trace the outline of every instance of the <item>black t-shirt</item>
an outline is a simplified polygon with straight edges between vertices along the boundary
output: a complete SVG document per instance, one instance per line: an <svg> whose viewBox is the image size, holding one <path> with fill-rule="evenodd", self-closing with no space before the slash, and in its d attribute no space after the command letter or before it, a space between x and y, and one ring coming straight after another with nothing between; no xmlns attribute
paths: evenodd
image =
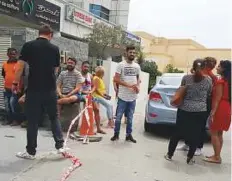
<svg viewBox="0 0 232 181"><path fill-rule="evenodd" d="M47 39L43 38L36 38L38 39L25 43L21 51L21 55L20 55L19 59L24 61L28 63L29 67L28 83L28 87L27 90L30 91L51 91L56 90L56 83L55 68L60 66L60 57L59 48L56 46L50 43Z"/></svg>

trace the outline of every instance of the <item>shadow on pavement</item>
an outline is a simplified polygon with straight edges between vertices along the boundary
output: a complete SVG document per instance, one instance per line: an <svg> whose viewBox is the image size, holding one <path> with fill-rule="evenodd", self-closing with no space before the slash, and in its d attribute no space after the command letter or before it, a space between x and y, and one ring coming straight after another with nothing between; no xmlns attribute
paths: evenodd
<svg viewBox="0 0 232 181"><path fill-rule="evenodd" d="M33 161L31 160L21 160L13 161L5 160L1 160L0 169L0 173L16 173L21 171L23 169L21 168L25 168L29 165L33 163Z"/></svg>
<svg viewBox="0 0 232 181"><path fill-rule="evenodd" d="M149 132L145 132L143 133L145 137L152 139L156 138L157 139L164 140L162 139L169 140L173 133L175 128L174 127L173 125L156 125L154 126L153 126ZM210 141L210 136L208 132L206 132L205 137L205 143L211 142Z"/></svg>
<svg viewBox="0 0 232 181"><path fill-rule="evenodd" d="M168 140L172 135L174 130L174 126L160 125L155 125L157 126L153 126L149 132L144 132L144 136L150 138L155 138L164 139Z"/></svg>

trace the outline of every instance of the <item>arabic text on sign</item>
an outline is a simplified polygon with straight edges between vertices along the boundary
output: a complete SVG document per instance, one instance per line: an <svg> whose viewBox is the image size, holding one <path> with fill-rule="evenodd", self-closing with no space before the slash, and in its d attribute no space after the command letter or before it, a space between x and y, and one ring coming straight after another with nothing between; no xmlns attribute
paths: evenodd
<svg viewBox="0 0 232 181"><path fill-rule="evenodd" d="M19 7L18 7L11 3L8 3L0 1L0 5L1 5L8 8L12 10L19 11Z"/></svg>
<svg viewBox="0 0 232 181"><path fill-rule="evenodd" d="M47 8L42 5L37 5L37 11L40 12L46 12L50 14L55 16L59 16L60 14L58 10L53 11Z"/></svg>
<svg viewBox="0 0 232 181"><path fill-rule="evenodd" d="M60 23L55 20L39 14L34 15L38 18L40 18L53 23L59 24Z"/></svg>

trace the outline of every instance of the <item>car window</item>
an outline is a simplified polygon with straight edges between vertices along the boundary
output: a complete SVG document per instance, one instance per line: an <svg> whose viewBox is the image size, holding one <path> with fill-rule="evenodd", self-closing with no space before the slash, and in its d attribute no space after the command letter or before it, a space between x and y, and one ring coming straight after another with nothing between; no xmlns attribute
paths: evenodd
<svg viewBox="0 0 232 181"><path fill-rule="evenodd" d="M165 85L180 86L182 78L183 77L179 77L175 76L177 77L167 76L163 76L165 77L161 77L159 84L164 85Z"/></svg>

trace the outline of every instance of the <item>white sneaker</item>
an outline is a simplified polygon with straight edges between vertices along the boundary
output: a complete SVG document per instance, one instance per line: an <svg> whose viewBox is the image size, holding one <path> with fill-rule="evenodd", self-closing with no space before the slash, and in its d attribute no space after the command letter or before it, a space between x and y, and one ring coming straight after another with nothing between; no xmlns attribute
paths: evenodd
<svg viewBox="0 0 232 181"><path fill-rule="evenodd" d="M172 161L172 159L167 153L164 157L166 160L171 161Z"/></svg>
<svg viewBox="0 0 232 181"><path fill-rule="evenodd" d="M187 164L192 165L196 164L195 163L195 162L194 158L190 159L187 159Z"/></svg>
<svg viewBox="0 0 232 181"><path fill-rule="evenodd" d="M201 149L197 148L194 155L197 156L201 156L202 154L202 153Z"/></svg>
<svg viewBox="0 0 232 181"><path fill-rule="evenodd" d="M60 154L67 152L69 149L70 148L61 148L57 150L57 153Z"/></svg>
<svg viewBox="0 0 232 181"><path fill-rule="evenodd" d="M34 160L36 157L33 155L28 154L30 153L24 152L18 152L16 155L17 157L25 159Z"/></svg>
<svg viewBox="0 0 232 181"><path fill-rule="evenodd" d="M182 146L177 147L177 150L184 151L188 151L189 150L189 146L185 144L184 145L180 145Z"/></svg>

